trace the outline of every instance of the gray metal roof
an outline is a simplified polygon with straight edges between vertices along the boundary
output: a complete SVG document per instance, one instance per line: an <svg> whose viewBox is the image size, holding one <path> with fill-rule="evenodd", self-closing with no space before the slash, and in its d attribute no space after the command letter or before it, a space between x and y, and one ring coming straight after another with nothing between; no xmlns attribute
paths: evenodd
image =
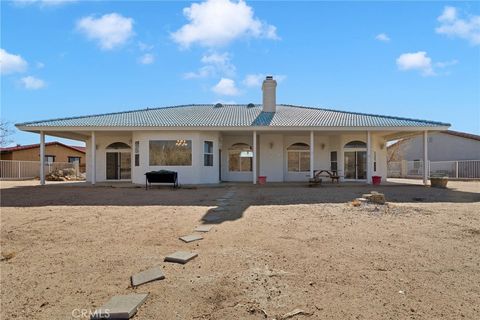
<svg viewBox="0 0 480 320"><path fill-rule="evenodd" d="M262 112L262 105L226 105L186 105L146 109L103 114L39 121L16 124L20 127L260 127L264 126L273 127L439 127L450 126L450 124L430 121L387 116L349 112L339 111L328 109L279 104L276 113Z"/></svg>

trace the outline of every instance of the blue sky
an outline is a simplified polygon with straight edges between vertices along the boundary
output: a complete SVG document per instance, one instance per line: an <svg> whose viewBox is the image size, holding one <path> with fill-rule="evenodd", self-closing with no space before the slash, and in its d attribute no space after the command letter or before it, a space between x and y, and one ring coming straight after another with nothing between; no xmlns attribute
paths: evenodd
<svg viewBox="0 0 480 320"><path fill-rule="evenodd" d="M1 3L1 118L14 123L53 118L129 110L148 107L195 103L231 102L238 103L261 102L260 78L272 73L278 79L277 102L442 121L452 123L452 129L480 134L480 2L297 2L209 0L202 2L128 1L62 1L20 0ZM17 144L38 143L38 135L18 132L13 137Z"/></svg>

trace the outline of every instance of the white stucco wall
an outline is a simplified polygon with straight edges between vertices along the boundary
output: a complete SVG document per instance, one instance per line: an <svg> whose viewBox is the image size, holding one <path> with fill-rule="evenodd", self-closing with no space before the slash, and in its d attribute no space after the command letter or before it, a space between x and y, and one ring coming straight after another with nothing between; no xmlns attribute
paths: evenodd
<svg viewBox="0 0 480 320"><path fill-rule="evenodd" d="M428 157L430 161L444 161L467 160L480 160L480 141L456 136L439 132L434 133L429 133L428 146ZM402 143L400 150L400 159L411 161L421 159L423 159L423 135L419 135Z"/></svg>
<svg viewBox="0 0 480 320"><path fill-rule="evenodd" d="M108 133L96 132L96 181L106 181L106 147L110 144L116 142L122 142L131 146L132 157L131 170L132 182L138 184L145 184L145 172L163 169L177 171L179 175L179 184L195 184L216 183L220 181L220 168L222 181L243 181L250 182L254 179L252 172L228 172L228 150L234 143L245 143L253 147L252 134L224 135L215 131L135 131L131 133ZM294 181L308 181L310 172L288 172L287 159L287 149L291 144L300 143L310 144L310 132L300 133L273 133L257 132L258 161L257 170L259 176L267 176L267 181L271 182ZM315 143L314 170L330 169L330 151L337 151L337 156L339 175L344 176L344 145L349 142L355 140L366 142L366 132L338 134L315 133L314 139ZM179 139L192 140L192 166L149 166L149 140L176 140ZM387 153L385 140L372 132L372 161L376 152L377 159L377 170L372 174L386 177L387 167L386 163ZM204 141L212 141L214 153L213 167L204 166L203 149ZM87 152L87 181L91 181L91 140L86 142ZM139 141L140 158L139 167L134 165L134 142ZM221 148L221 158L218 156Z"/></svg>
<svg viewBox="0 0 480 320"><path fill-rule="evenodd" d="M219 183L219 159L218 155L219 145L219 136L218 132L204 132L178 131L174 132L166 131L137 131L133 133L132 142L139 141L140 155L139 167L132 166L132 182L139 184L145 183L145 173L149 171L153 171L165 169L178 172L178 180L180 184L194 184ZM151 166L149 163L149 140L176 140L178 139L191 140L192 144L192 166ZM204 141L212 141L214 153L213 161L214 165L210 167L204 166L203 149Z"/></svg>
<svg viewBox="0 0 480 320"><path fill-rule="evenodd" d="M260 134L259 139L259 176L267 176L267 181L274 182L282 182L284 178L283 172L284 160L284 138L282 134Z"/></svg>

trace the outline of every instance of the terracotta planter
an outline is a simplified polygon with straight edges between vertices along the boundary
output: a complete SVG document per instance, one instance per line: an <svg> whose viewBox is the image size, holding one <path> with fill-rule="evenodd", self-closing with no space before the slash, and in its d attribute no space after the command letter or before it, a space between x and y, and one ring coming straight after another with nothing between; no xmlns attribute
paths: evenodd
<svg viewBox="0 0 480 320"><path fill-rule="evenodd" d="M448 181L448 177L430 177L431 187L444 188L448 187L447 186Z"/></svg>

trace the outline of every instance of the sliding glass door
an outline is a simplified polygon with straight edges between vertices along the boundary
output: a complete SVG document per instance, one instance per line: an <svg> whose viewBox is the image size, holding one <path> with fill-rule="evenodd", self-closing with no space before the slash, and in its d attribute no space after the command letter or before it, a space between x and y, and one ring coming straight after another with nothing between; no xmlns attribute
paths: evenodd
<svg viewBox="0 0 480 320"><path fill-rule="evenodd" d="M106 180L124 180L131 179L131 156L130 152L106 152Z"/></svg>
<svg viewBox="0 0 480 320"><path fill-rule="evenodd" d="M344 163L345 171L344 178L351 180L362 180L366 179L366 151L349 151L344 153Z"/></svg>

